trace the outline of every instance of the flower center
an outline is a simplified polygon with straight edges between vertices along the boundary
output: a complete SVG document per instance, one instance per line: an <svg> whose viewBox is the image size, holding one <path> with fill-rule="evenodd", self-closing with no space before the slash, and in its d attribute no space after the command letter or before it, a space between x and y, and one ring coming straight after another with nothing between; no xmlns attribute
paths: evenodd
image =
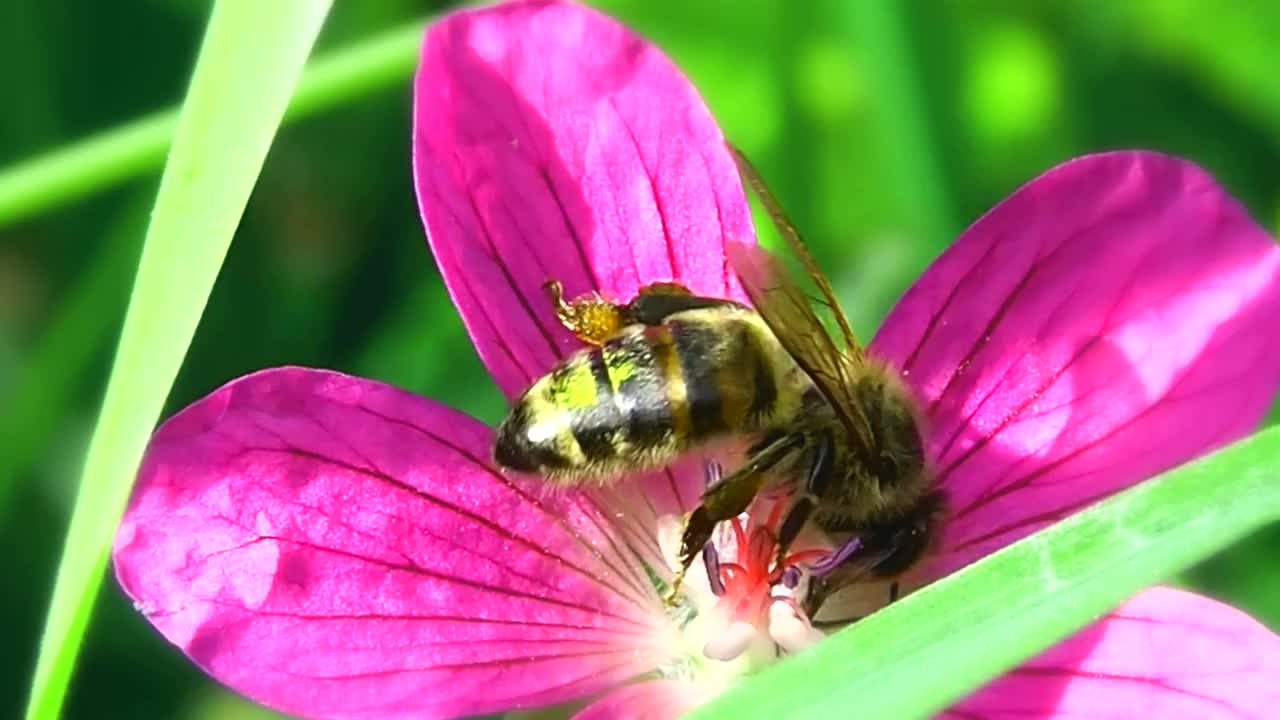
<svg viewBox="0 0 1280 720"><path fill-rule="evenodd" d="M710 589L718 597L717 608L733 622L744 622L757 625L765 619L766 603L775 595L771 592L780 582L785 590L795 590L801 578L797 563L814 561L828 554L821 550L793 552L778 559L777 531L785 505L785 501L775 501L763 523L748 514L745 527L742 517L730 520L735 561L723 561L719 550L714 542L707 545L702 555ZM778 595L794 606L796 601L789 592Z"/></svg>
<svg viewBox="0 0 1280 720"><path fill-rule="evenodd" d="M823 634L811 626L801 606L807 587L806 574L799 565L814 562L828 555L828 549L792 551L779 547L778 534L789 501L782 499L761 499L747 512L721 525L703 552L702 572L690 577L685 596L693 604L700 620L690 628L692 641L702 640L701 655L707 659L726 662L744 659L748 668L774 660L781 651L795 652L821 639Z"/></svg>

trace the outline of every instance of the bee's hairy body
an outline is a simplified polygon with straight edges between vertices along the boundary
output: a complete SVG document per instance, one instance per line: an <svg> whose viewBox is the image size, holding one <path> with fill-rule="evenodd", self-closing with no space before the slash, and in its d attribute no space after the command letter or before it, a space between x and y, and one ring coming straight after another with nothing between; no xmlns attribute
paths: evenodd
<svg viewBox="0 0 1280 720"><path fill-rule="evenodd" d="M689 450L729 437L762 436L796 422L811 401L812 385L755 312L726 300L716 305L676 311L654 324L632 323L599 344L577 351L524 392L499 430L494 455L501 465L540 475L556 484L605 484L625 473L667 465Z"/></svg>
<svg viewBox="0 0 1280 720"><path fill-rule="evenodd" d="M811 478L809 487L800 488L814 497L813 521L821 528L833 533L850 532L868 523L896 520L902 512L927 491L930 481L924 466L924 453L914 408L905 390L889 369L876 367L858 379L855 393L875 432L875 443L866 449L840 425L830 406L815 389L803 423L797 424L806 434L830 442L826 475ZM818 451L816 447L809 447L796 455L793 468L784 472L799 479L805 477L806 470L822 463L814 457ZM787 429L795 433L797 425Z"/></svg>
<svg viewBox="0 0 1280 720"><path fill-rule="evenodd" d="M592 296L564 303L557 283L547 284L561 322L587 344L527 388L498 429L493 459L506 468L538 475L560 486L607 485L627 473L666 466L691 450L729 439L747 443L745 461L720 483L712 485L686 520L674 589L717 523L743 513L763 487L777 484L795 499L779 534L779 548L786 548L809 521L832 537L853 536L866 549L828 578L814 578L810 601L819 605L830 592L860 576L894 577L916 562L932 540L943 497L932 489L913 403L896 372L869 358L847 367L840 404L855 409L867 432L857 432L846 423L832 400L759 312L729 300L696 296L680 286L664 282L642 288L636 298L623 306Z"/></svg>
<svg viewBox="0 0 1280 720"><path fill-rule="evenodd" d="M559 321L590 347L576 352L528 389L499 428L494 453L496 463L561 485L606 484L627 472L664 466L688 451L728 437L749 442L744 460L728 474L714 480L685 519L676 571L666 599L674 603L686 571L707 546L716 524L743 514L766 485L783 484L791 500L777 533L778 561L810 522L832 537L848 536L834 553L812 570L806 609L811 617L833 591L868 578L900 576L924 555L937 535L946 500L928 472L920 427L910 394L897 373L868 355L856 339L831 286L754 167L730 147L745 183L753 189L817 294L799 285L781 260L755 244L729 242L725 253L753 307L693 294L687 287L666 281L645 285L627 304L616 304L593 294L565 303L559 282L546 283ZM819 309L838 327L838 340L829 334Z"/></svg>
<svg viewBox="0 0 1280 720"><path fill-rule="evenodd" d="M865 365L854 386L859 405L875 430L875 444L866 448L843 428L831 406L755 311L727 300L681 296L682 300L705 306L673 311L650 323L634 322L572 355L528 388L498 430L494 457L503 466L538 475L558 485L607 485L623 474L666 466L691 450L730 438L748 443L750 458L780 438L804 438L772 463L767 474L814 498L812 522L830 533L854 532L875 523L893 523L928 490L920 438L911 402L892 370L873 364ZM707 495L713 511L739 504L737 498L719 498L714 490Z"/></svg>

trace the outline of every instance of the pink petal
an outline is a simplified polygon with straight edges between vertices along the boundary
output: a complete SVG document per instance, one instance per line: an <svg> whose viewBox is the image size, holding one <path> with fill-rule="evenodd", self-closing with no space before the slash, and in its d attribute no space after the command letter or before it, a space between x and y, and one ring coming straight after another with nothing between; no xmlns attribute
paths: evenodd
<svg viewBox="0 0 1280 720"><path fill-rule="evenodd" d="M420 718L451 717L553 703L602 690L654 668L661 659L653 648L667 630L658 596L600 509L576 494L547 495L540 486L507 479L487 465L491 431L468 417L380 383L323 371L283 367L234 380L165 423L153 438L113 551L118 580L156 628L217 679L264 704L297 714L329 718Z"/></svg>
<svg viewBox="0 0 1280 720"><path fill-rule="evenodd" d="M518 393L578 344L556 322L541 286L547 279L561 280L569 297L595 289L616 300L629 300L641 284L674 278L701 294L741 298L740 289L725 264L723 248L726 240L753 240L749 212L736 169L717 126L691 84L660 51L604 15L572 3L518 2L448 15L428 31L416 80L414 162L418 195L430 242L450 292L485 363L508 396Z"/></svg>
<svg viewBox="0 0 1280 720"><path fill-rule="evenodd" d="M674 720L698 705L711 699L709 695L694 682L668 679L663 679L644 682L615 690L573 716L574 720Z"/></svg>
<svg viewBox="0 0 1280 720"><path fill-rule="evenodd" d="M997 680L942 715L955 720L1019 720L1085 718L1101 720L1158 719L1162 720L1275 717L1280 703L1280 638L1236 609L1193 594L1166 588L1155 588L1142 593L1094 625Z"/></svg>
<svg viewBox="0 0 1280 720"><path fill-rule="evenodd" d="M945 574L1107 495L1241 436L1259 422L1280 384L1280 355L1273 321L1280 313L1280 249L1204 171L1184 161L1150 152L1119 152L1086 157L1059 165L1014 193L965 232L904 295L873 343L873 350L900 367L926 408L929 449L952 506L936 574Z"/></svg>

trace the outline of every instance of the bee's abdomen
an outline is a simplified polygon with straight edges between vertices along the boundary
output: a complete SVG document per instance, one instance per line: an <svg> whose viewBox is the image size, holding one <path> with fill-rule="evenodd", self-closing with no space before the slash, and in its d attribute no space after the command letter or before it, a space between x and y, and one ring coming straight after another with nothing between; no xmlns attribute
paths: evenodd
<svg viewBox="0 0 1280 720"><path fill-rule="evenodd" d="M523 395L499 429L494 458L502 465L556 480L592 479L602 482L624 472L665 465L688 449L718 435L751 429L752 419L768 413L778 396L774 376L753 329L740 323L713 323L674 319L663 325L629 327L600 347L581 350L535 384Z"/></svg>
<svg viewBox="0 0 1280 720"><path fill-rule="evenodd" d="M679 321L671 323L675 346L685 384L691 435L699 441L727 433L751 433L768 426L779 409L780 373L785 374L787 368L779 366L769 348L777 344L760 324L737 320L714 325Z"/></svg>
<svg viewBox="0 0 1280 720"><path fill-rule="evenodd" d="M499 428L494 459L501 465L525 472L541 474L553 480L588 478L603 480L630 469L663 464L682 450L666 386L663 362L671 341L661 342L662 327L630 327L600 347L581 349L528 389Z"/></svg>
<svg viewBox="0 0 1280 720"><path fill-rule="evenodd" d="M706 322L696 313L686 313L662 325L647 327L634 335L625 335L607 343L599 354L604 361L595 367L597 374L605 372L623 420L622 447L641 454L671 455L720 435L755 430L755 420L771 410L778 394L773 373L753 328L739 321Z"/></svg>

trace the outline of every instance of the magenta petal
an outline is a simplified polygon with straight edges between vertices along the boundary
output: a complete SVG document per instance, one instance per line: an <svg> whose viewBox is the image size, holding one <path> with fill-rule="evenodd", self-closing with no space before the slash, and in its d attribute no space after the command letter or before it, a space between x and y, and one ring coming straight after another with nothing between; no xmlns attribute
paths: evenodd
<svg viewBox="0 0 1280 720"><path fill-rule="evenodd" d="M1280 314L1280 249L1206 173L1185 161L1149 152L1119 152L1081 158L1056 167L1017 191L967 230L905 294L874 341L872 349L901 368L926 408L930 452L952 505L937 573L943 574L1054 521L1102 497L1243 435L1259 422L1280 384L1280 348L1274 322Z"/></svg>
<svg viewBox="0 0 1280 720"><path fill-rule="evenodd" d="M596 289L613 299L629 300L641 284L674 279L705 295L742 297L724 261L724 242L753 240L748 206L720 131L691 84L661 52L608 17L578 4L551 2L518 2L448 15L428 31L416 80L414 162L418 197L431 245L450 291L481 356L504 392L513 396L577 344L554 319L541 285L550 278L561 281L570 297Z"/></svg>
<svg viewBox="0 0 1280 720"><path fill-rule="evenodd" d="M1280 638L1252 619L1233 608L1193 594L1166 588L1155 588L1142 593L1094 625L997 680L942 715L953 719L1020 720L1084 718L1117 719L1201 720L1275 717L1280 710Z"/></svg>
<svg viewBox="0 0 1280 720"><path fill-rule="evenodd" d="M672 679L661 679L648 681L615 690L573 716L573 720L674 720L710 698L699 686L692 682Z"/></svg>
<svg viewBox="0 0 1280 720"><path fill-rule="evenodd" d="M507 479L487 466L491 430L465 416L383 384L330 372L284 367L233 381L163 424L151 442L113 552L118 580L156 628L220 681L261 702L300 715L330 718L419 718L452 717L557 702L602 690L654 668L660 658L652 648L665 631L658 596L601 512L575 494L548 496L537 486Z"/></svg>

